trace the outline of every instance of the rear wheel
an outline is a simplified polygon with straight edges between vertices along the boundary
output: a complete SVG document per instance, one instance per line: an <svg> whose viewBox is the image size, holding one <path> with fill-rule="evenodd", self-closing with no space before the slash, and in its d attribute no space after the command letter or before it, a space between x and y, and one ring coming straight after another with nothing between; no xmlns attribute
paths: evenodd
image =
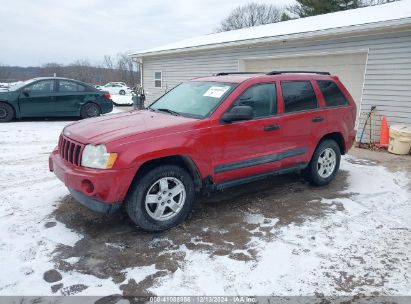
<svg viewBox="0 0 411 304"><path fill-rule="evenodd" d="M125 204L127 213L134 223L143 229L152 232L165 230L178 225L185 220L191 211L194 199L194 184L190 174L180 167L172 165L165 165L153 169L135 180L126 198Z"/></svg>
<svg viewBox="0 0 411 304"><path fill-rule="evenodd" d="M333 140L324 140L318 145L308 166L304 171L305 176L308 181L313 184L319 186L325 185L332 181L337 173L339 169L341 154L340 149L337 143Z"/></svg>
<svg viewBox="0 0 411 304"><path fill-rule="evenodd" d="M11 121L14 117L14 110L9 104L0 102L0 122L7 122Z"/></svg>
<svg viewBox="0 0 411 304"><path fill-rule="evenodd" d="M82 118L86 118L95 117L99 116L101 113L100 107L97 105L93 103L88 103L84 105L83 105L80 113Z"/></svg>
<svg viewBox="0 0 411 304"><path fill-rule="evenodd" d="M120 90L119 93L120 95L124 95L127 93L123 90Z"/></svg>

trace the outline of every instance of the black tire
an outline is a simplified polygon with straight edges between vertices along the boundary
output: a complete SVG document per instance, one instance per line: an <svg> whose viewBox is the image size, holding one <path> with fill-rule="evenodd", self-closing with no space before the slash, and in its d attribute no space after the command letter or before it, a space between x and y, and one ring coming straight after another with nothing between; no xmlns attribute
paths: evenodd
<svg viewBox="0 0 411 304"><path fill-rule="evenodd" d="M9 104L0 102L0 122L9 122L13 119L15 114L14 111L14 110Z"/></svg>
<svg viewBox="0 0 411 304"><path fill-rule="evenodd" d="M101 110L99 106L97 104L93 103L86 103L86 104L82 106L80 113L81 117L84 119L86 118L97 117L101 114Z"/></svg>
<svg viewBox="0 0 411 304"><path fill-rule="evenodd" d="M119 93L120 95L124 95L127 93L123 90L120 90Z"/></svg>
<svg viewBox="0 0 411 304"><path fill-rule="evenodd" d="M194 200L195 193L193 179L187 171L178 166L172 165L164 165L153 169L138 177L134 180L125 200L125 207L127 213L133 222L144 230L150 232L156 232L166 230L178 225L184 221L191 212ZM149 193L149 190L156 186L156 183L163 178L176 179L184 185L185 195L185 201L181 204L181 208L172 218L163 220L155 220L148 212L146 206L146 197ZM156 204L155 209L159 207L160 204ZM167 207L167 206L163 208L167 208L172 212L171 208ZM153 195L159 195L158 193Z"/></svg>
<svg viewBox="0 0 411 304"><path fill-rule="evenodd" d="M318 186L322 186L326 185L332 181L336 175L339 169L341 156L340 146L333 140L327 139L320 142L317 147L308 166L304 169L303 173L306 179L312 184ZM324 168L319 162L324 156L326 152L333 153L327 149L331 149L335 154L335 165L333 169L324 174L328 168ZM328 176L326 175L331 174Z"/></svg>

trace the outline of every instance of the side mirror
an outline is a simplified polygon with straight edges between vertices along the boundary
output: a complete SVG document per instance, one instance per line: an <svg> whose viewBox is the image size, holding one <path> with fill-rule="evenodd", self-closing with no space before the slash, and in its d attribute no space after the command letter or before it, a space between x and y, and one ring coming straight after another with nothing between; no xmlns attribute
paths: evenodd
<svg viewBox="0 0 411 304"><path fill-rule="evenodd" d="M224 123L230 123L235 121L250 120L254 117L254 111L252 107L248 106L235 106L228 112L224 113L221 119Z"/></svg>
<svg viewBox="0 0 411 304"><path fill-rule="evenodd" d="M30 89L28 88L24 88L22 91L22 92L25 97L29 97L30 93Z"/></svg>

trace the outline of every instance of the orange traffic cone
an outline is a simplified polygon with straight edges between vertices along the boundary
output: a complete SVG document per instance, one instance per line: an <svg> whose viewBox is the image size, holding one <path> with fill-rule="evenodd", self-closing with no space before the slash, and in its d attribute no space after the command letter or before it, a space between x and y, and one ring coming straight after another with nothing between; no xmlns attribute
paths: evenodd
<svg viewBox="0 0 411 304"><path fill-rule="evenodd" d="M378 144L382 147L387 147L389 143L389 129L387 123L386 117L384 116L383 115L381 123L380 140L380 144Z"/></svg>

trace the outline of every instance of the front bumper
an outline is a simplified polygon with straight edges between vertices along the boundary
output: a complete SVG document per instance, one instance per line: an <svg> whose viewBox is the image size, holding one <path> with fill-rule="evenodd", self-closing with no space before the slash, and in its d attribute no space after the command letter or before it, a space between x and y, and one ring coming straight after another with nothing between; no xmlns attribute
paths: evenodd
<svg viewBox="0 0 411 304"><path fill-rule="evenodd" d="M62 159L59 154L59 150L54 150L49 158L49 169L67 186L74 197L86 206L95 211L105 210L105 206L97 208L91 207L97 203L108 205L116 205L121 204L125 197L135 174L135 170L130 168L122 169L114 169L104 170L92 169L74 165ZM115 208L111 206L109 209Z"/></svg>
<svg viewBox="0 0 411 304"><path fill-rule="evenodd" d="M121 203L117 203L111 204L104 203L96 199L90 197L82 193L69 188L69 191L72 196L73 197L84 206L91 210L92 210L96 212L110 214L114 213L119 210L122 204Z"/></svg>

